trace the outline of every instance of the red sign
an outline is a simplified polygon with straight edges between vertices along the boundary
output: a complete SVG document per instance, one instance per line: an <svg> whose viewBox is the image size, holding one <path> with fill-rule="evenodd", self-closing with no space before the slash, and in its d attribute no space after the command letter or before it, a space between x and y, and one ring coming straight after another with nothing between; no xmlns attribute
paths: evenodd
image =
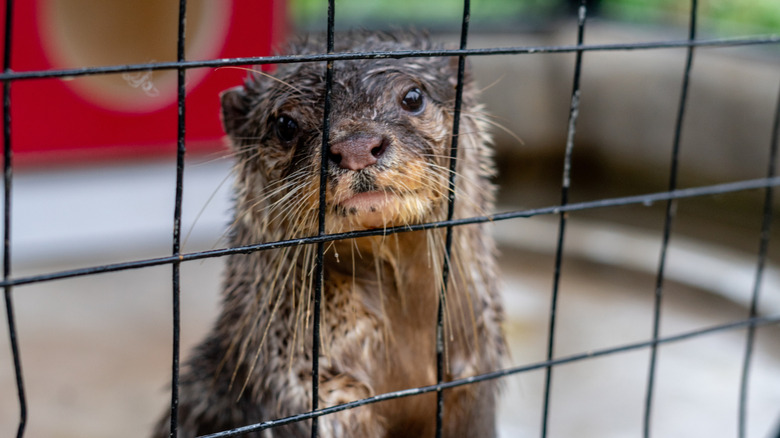
<svg viewBox="0 0 780 438"><path fill-rule="evenodd" d="M177 133L177 70L159 70L119 74L14 81L11 86L12 146L16 162L42 164L171 155L175 154ZM177 52L178 2L170 0L95 1L91 0L25 0L14 3L11 70L18 72L175 61ZM269 0L189 0L187 13L186 60L198 60L268 55L283 30L285 17L282 2ZM223 134L219 119L219 92L240 83L249 74L243 69L224 67L189 69L186 74L186 143L188 152L216 151L223 147Z"/></svg>

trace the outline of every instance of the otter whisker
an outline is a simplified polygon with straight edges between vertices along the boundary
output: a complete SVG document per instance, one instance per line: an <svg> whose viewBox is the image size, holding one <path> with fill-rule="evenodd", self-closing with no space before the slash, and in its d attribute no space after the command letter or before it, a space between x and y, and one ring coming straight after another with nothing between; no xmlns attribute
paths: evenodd
<svg viewBox="0 0 780 438"><path fill-rule="evenodd" d="M491 88L499 83L504 79L505 75L506 74L503 74L491 83L477 90L476 91L477 94L481 94L485 91Z"/></svg>
<svg viewBox="0 0 780 438"><path fill-rule="evenodd" d="M196 225L208 206L213 200L219 191L230 178L231 174L227 174L220 182L210 195L196 215L185 236L182 243L182 247L186 247L188 241ZM216 242L212 247L212 250L217 244ZM223 235L220 237L224 237L224 233Z"/></svg>
<svg viewBox="0 0 780 438"><path fill-rule="evenodd" d="M256 327L260 324L260 319L264 314L264 308L273 301L275 296L277 297L274 303L271 315L274 315L281 301L278 296L281 292L283 288L276 288L278 278L285 263L278 263L274 272L267 290L258 304L258 308L251 324L252 327ZM243 360L250 344L257 333L253 330L249 335L244 338L239 351L239 362ZM283 260L287 259L291 247L286 247L281 249L281 255L278 260ZM239 370L237 366L230 379L229 386L231 389L235 379ZM257 349L259 354L269 326L266 326L260 344ZM253 371L255 362L250 363L250 371L247 378L251 375L251 371ZM238 400L243 394L243 388L239 391ZM296 254L300 251L299 247L295 247ZM269 323L273 320L269 317Z"/></svg>
<svg viewBox="0 0 780 438"><path fill-rule="evenodd" d="M462 117L463 116L482 122L499 129L507 134L517 141L519 145L525 145L525 142L514 132L510 129L504 125L494 120L484 117L480 117L475 115L467 114L462 113Z"/></svg>
<svg viewBox="0 0 780 438"><path fill-rule="evenodd" d="M284 81L274 76L264 72L260 70L244 67L238 66L221 66L223 67L218 67L214 70L225 69L233 69L244 70L252 73L255 75L262 76L271 80L276 81L281 84L302 94L304 93L298 88L286 81Z"/></svg>
<svg viewBox="0 0 780 438"><path fill-rule="evenodd" d="M491 195L482 188L481 189L479 182L475 181L461 173L455 172L456 178L456 185L454 193L459 202L468 202L469 206L475 209L477 214L484 216L489 212L485 212L474 196L464 196L469 192L459 186L462 184L469 186L468 189L477 190L477 194L485 197ZM441 196L446 197L446 193L452 193L452 191L447 184L442 186L446 187L437 191ZM449 173L449 168L430 163L429 166Z"/></svg>
<svg viewBox="0 0 780 438"><path fill-rule="evenodd" d="M263 347L267 338L268 332L276 314L282 303L283 294L284 288L277 286L277 280L282 268L281 262L277 269L274 279L271 284L270 289L272 291L271 296L276 295L275 302L264 329L259 343L256 348L256 352L250 363L246 378L236 401L240 400L250 380L253 373ZM295 263L290 263L284 277L281 281L281 284L286 284L296 265ZM299 245L295 250L292 259L297 261L301 248ZM261 313L258 311L258 318ZM256 320L255 323L260 322ZM278 292L275 290L278 288Z"/></svg>
<svg viewBox="0 0 780 438"><path fill-rule="evenodd" d="M215 163L220 162L234 158L238 156L241 152L236 149L233 148L229 149L223 149L218 151L205 153L199 161L198 163L189 164L194 167L200 167Z"/></svg>

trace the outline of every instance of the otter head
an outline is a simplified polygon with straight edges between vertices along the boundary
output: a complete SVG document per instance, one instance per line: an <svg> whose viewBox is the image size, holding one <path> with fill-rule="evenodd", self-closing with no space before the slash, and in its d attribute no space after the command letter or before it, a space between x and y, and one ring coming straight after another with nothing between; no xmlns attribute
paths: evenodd
<svg viewBox="0 0 780 438"><path fill-rule="evenodd" d="M329 146L327 150L326 224L328 232L399 226L440 219L446 204L449 160L457 68L457 58L434 57L429 58L381 59L338 61L334 63L330 118ZM318 63L281 64L273 75L254 74L243 86L226 91L222 94L223 122L238 159L238 215L253 221L264 230L271 228L288 228L294 237L316 232L322 147L326 64ZM336 40L358 42L348 46L336 47L336 51L376 51L433 49L428 40L417 35L395 36L354 32ZM322 40L311 39L291 45L290 53L299 54L323 53L326 48ZM472 97L467 87L465 108Z"/></svg>

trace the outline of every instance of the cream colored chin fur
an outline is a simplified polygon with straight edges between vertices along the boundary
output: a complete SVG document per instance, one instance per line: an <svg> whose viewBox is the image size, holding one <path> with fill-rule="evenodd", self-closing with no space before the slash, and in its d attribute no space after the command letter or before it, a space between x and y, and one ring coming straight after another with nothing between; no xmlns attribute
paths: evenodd
<svg viewBox="0 0 780 438"><path fill-rule="evenodd" d="M333 223L330 229L339 229L339 231L381 228L387 228L420 222L429 208L429 201L416 196L399 195L386 191L375 191L356 194L339 203L340 208L355 211L346 218L332 217L328 219Z"/></svg>

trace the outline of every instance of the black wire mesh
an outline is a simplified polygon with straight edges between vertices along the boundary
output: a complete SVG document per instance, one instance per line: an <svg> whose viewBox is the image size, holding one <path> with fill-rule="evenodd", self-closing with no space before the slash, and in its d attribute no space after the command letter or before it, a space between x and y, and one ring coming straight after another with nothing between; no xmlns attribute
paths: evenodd
<svg viewBox="0 0 780 438"><path fill-rule="evenodd" d="M180 66L177 70L177 142L176 165L176 184L172 238L172 252L174 257L179 256L181 243L181 229L184 165L184 161L186 149L185 141L186 125L185 121L186 99L185 76L186 70ZM172 346L171 397L170 432L173 437L178 436L178 390L180 359L180 326L181 322L180 313L180 261L172 262ZM179 0L179 10L177 40L177 61L182 63L185 59L186 0Z"/></svg>
<svg viewBox="0 0 780 438"><path fill-rule="evenodd" d="M571 166L577 118L579 113L580 91L580 80L582 68L582 51L578 50L576 54L572 92L569 111L568 128L564 155L563 174L561 189L561 206L566 206L569 201L569 191L571 184ZM559 218L558 237L555 256L555 266L553 274L553 285L551 298L547 350L547 361L552 360L554 355L556 320L556 311L559 293L567 214L561 211ZM550 392L552 381L552 366L546 366L545 371L545 386L543 399L542 422L541 436L547 436L550 404ZM584 42L584 36L587 8L585 0L582 0L578 10L578 22L577 43L580 47Z"/></svg>
<svg viewBox="0 0 780 438"><path fill-rule="evenodd" d="M319 360L321 342L320 333L321 302L324 279L324 242L317 242L313 304L312 343L312 411L316 411L319 406ZM330 146L329 138L330 132L330 117L333 77L333 60L327 62L325 87L326 91L324 102L322 147L320 169L320 183L318 221L318 236L325 236L325 189L327 181L327 158ZM327 27L327 54L334 53L334 30L335 0L328 0ZM311 432L312 437L318 437L319 424L317 417L312 417Z"/></svg>
<svg viewBox="0 0 780 438"><path fill-rule="evenodd" d="M334 0L328 0L327 53L309 56L276 56L189 61L184 57L186 0L180 0L176 62L168 62L57 70L14 72L11 65L13 12L14 0L6 0L4 63L0 78L3 82L4 194L4 262L2 283L20 411L17 438L24 435L27 418L25 383L14 315L13 287L68 278L163 265L172 265L173 332L172 336L171 437L177 436L180 317L180 264L191 261L306 244L317 244L314 297L312 411L208 435L213 438L242 435L300 421L312 420L312 437L318 437L318 417L369 404L431 392L437 392L437 418L436 437L441 436L443 412L443 393L448 389L536 370L546 370L541 435L547 436L549 419L552 372L555 366L646 348L651 352L643 417L643 434L650 437L657 346L746 327L747 336L740 384L737 437L746 436L748 385L756 328L780 323L780 315L759 316L757 309L767 255L772 218L773 187L780 185L775 169L780 131L780 94L775 112L766 178L681 189L677 188L677 168L695 48L779 44L780 36L696 39L697 1L691 0L688 40L588 45L583 42L588 6L586 0L579 2L577 44L566 46L515 47L481 49L467 49L470 1L464 0L463 16L459 49L393 52L334 53ZM521 55L533 53L576 53L564 159L560 205L453 220L454 190L454 171L450 175L449 215L445 221L384 229L325 234L324 190L326 179L325 165L329 136L329 113L333 66L339 60L438 56L459 57L457 92L451 151L451 171L455 166L465 59L469 56ZM23 277L13 277L11 267L11 225L13 169L13 138L11 130L11 89L15 81L155 70L176 70L178 74L178 115L176 185L171 256L137 260ZM318 235L310 237L189 253L181 253L181 214L185 149L186 71L190 69L252 64L256 65L326 61L326 93L323 126L323 154ZM442 285L438 315L437 346L437 384L377 395L369 398L324 408L318 407L319 310L323 280L323 255L325 243L336 240L441 228L447 229ZM442 321L442 304L446 297L449 255L453 226L535 217L541 215L559 215L559 221L546 360L540 362L447 382L443 382ZM668 191L574 203L569 202L571 161L579 106L581 68L584 54L589 52L649 50L686 47L687 53L673 142ZM666 202L666 215L657 275L652 333L648 340L561 357L555 356L556 309L568 214L572 212L632 205L647 205L658 202ZM659 336L666 259L677 200L737 192L756 189L765 189L764 211L749 314L742 320L689 331L670 336Z"/></svg>
<svg viewBox="0 0 780 438"><path fill-rule="evenodd" d="M659 337L665 269L672 227L675 215L675 200L670 200L666 203L664 227L656 281L653 324L652 333L652 339L655 340ZM677 188L678 173L680 150L680 143L690 82L690 76L694 54L694 47L688 47L687 52L677 116L675 127L670 167L669 186L670 191ZM654 386L658 351L657 344L652 344L651 351L643 423L644 437L650 437L650 428ZM691 0L691 8L689 30L689 41L694 41L696 37L697 0Z"/></svg>
<svg viewBox="0 0 780 438"><path fill-rule="evenodd" d="M757 263L749 312L749 317L754 318L757 314L759 299L764 270L767 260L767 254L769 243L769 237L773 215L773 186L768 186L765 190L764 208ZM747 334L745 352L742 368L742 372L740 384L739 412L738 419L738 432L740 437L745 437L747 428L747 395L751 361L755 342L755 332L756 326L749 324ZM780 92L778 96L771 138L767 175L770 179L776 175L776 164L780 132ZM776 432L780 435L780 429Z"/></svg>
<svg viewBox="0 0 780 438"><path fill-rule="evenodd" d="M4 96L3 103L3 111L4 165L4 221L3 278L7 281L11 274L11 251L10 247L11 229L12 159L11 130L11 81L5 81L3 89ZM5 305L10 338L19 404L20 417L16 436L21 437L24 433L27 417L27 408L19 347L17 339L12 293L12 286L6 285L4 289ZM11 71L11 45L13 17L13 1L6 1L5 42L3 68L4 74Z"/></svg>

